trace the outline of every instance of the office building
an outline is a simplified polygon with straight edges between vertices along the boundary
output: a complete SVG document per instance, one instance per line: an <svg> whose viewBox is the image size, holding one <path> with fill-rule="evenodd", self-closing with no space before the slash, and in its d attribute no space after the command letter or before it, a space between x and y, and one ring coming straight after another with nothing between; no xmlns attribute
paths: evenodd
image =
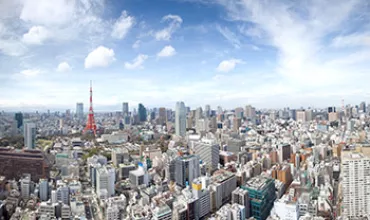
<svg viewBox="0 0 370 220"><path fill-rule="evenodd" d="M194 154L198 155L203 162L213 171L217 169L218 165L220 148L218 144L212 143L207 143L200 141L191 141L190 145L194 152Z"/></svg>
<svg viewBox="0 0 370 220"><path fill-rule="evenodd" d="M36 147L36 124L34 123L26 123L24 127L24 143L26 148L29 149L35 149Z"/></svg>
<svg viewBox="0 0 370 220"><path fill-rule="evenodd" d="M69 187L65 182L59 182L58 180L57 185L56 194L56 198L57 202L62 202L64 204L69 205L69 198L70 194Z"/></svg>
<svg viewBox="0 0 370 220"><path fill-rule="evenodd" d="M206 105L205 108L204 115L207 119L208 118L211 116L211 109L210 105Z"/></svg>
<svg viewBox="0 0 370 220"><path fill-rule="evenodd" d="M196 200L197 219L201 219L207 215L208 213L209 215L211 205L210 204L210 192L202 182L203 181L199 178L195 179L194 179L192 183L192 188L193 196Z"/></svg>
<svg viewBox="0 0 370 220"><path fill-rule="evenodd" d="M77 103L76 106L76 117L79 119L83 119L84 117L84 112L83 103Z"/></svg>
<svg viewBox="0 0 370 220"><path fill-rule="evenodd" d="M176 170L175 180L176 184L184 188L188 185L191 184L194 179L199 177L200 176L199 157L200 156L194 155L189 155L187 156L183 156L176 158L175 165L175 172Z"/></svg>
<svg viewBox="0 0 370 220"><path fill-rule="evenodd" d="M237 187L232 193L232 202L233 204L237 204L241 205L245 207L245 217L248 218L249 218L250 214L250 203L248 195L248 191L244 189Z"/></svg>
<svg viewBox="0 0 370 220"><path fill-rule="evenodd" d="M176 105L175 123L175 131L177 136L182 136L183 138L186 134L186 110L184 102L177 102Z"/></svg>
<svg viewBox="0 0 370 220"><path fill-rule="evenodd" d="M241 119L236 117L236 118L233 119L233 131L238 132L240 127L241 127Z"/></svg>
<svg viewBox="0 0 370 220"><path fill-rule="evenodd" d="M8 179L17 179L21 178L24 173L27 173L31 175L31 180L37 182L41 178L48 178L50 169L50 163L41 151L37 150L27 150L19 151L8 148L0 148L0 159L1 163L0 170L0 174L4 176Z"/></svg>
<svg viewBox="0 0 370 220"><path fill-rule="evenodd" d="M336 108L334 107L328 107L328 113L335 112L336 112Z"/></svg>
<svg viewBox="0 0 370 220"><path fill-rule="evenodd" d="M23 114L20 112L15 114L15 118L17 125L17 127L18 129L23 126Z"/></svg>
<svg viewBox="0 0 370 220"><path fill-rule="evenodd" d="M171 220L172 218L172 211L170 207L166 204L162 204L158 206L153 210L153 220Z"/></svg>
<svg viewBox="0 0 370 220"><path fill-rule="evenodd" d="M255 119L256 115L256 109L250 105L247 105L245 108L245 117L250 120L253 119Z"/></svg>
<svg viewBox="0 0 370 220"><path fill-rule="evenodd" d="M365 102L361 102L359 106L359 111L365 113L366 113L366 103Z"/></svg>
<svg viewBox="0 0 370 220"><path fill-rule="evenodd" d="M363 155L363 154L352 152L354 153L350 153L342 154L342 165L341 169L342 183L342 194L343 198L342 205L342 213L346 218L351 219L355 219L361 217L370 215L370 208L369 204L370 198L369 191L370 193L370 158Z"/></svg>
<svg viewBox="0 0 370 220"><path fill-rule="evenodd" d="M47 179L42 178L42 179L39 180L39 197L41 201L48 201L49 197L49 183Z"/></svg>
<svg viewBox="0 0 370 220"><path fill-rule="evenodd" d="M313 110L312 109L308 109L304 112L306 112L306 121L308 121L308 122L313 120Z"/></svg>
<svg viewBox="0 0 370 220"><path fill-rule="evenodd" d="M118 167L120 163L121 164L125 164L129 163L130 158L128 150L126 148L116 147L117 148L112 148L111 155L112 161L115 167Z"/></svg>
<svg viewBox="0 0 370 220"><path fill-rule="evenodd" d="M306 111L302 110L298 110L300 111L296 111L296 121L303 123L307 122L306 121Z"/></svg>
<svg viewBox="0 0 370 220"><path fill-rule="evenodd" d="M164 107L160 107L162 108L159 108L158 113L158 123L156 124L163 125L167 123L167 118L166 109Z"/></svg>
<svg viewBox="0 0 370 220"><path fill-rule="evenodd" d="M147 121L147 111L143 104L139 103L138 108L138 112L139 120L140 122L144 122Z"/></svg>
<svg viewBox="0 0 370 220"><path fill-rule="evenodd" d="M44 201L40 203L38 211L39 211L40 215L44 215L50 217L48 218L55 217L55 206L52 202L48 201Z"/></svg>
<svg viewBox="0 0 370 220"><path fill-rule="evenodd" d="M211 180L210 188L214 193L214 195L210 197L213 205L214 203L214 209L218 209L223 205L227 203L231 202L232 192L236 189L237 185L237 179L234 173L231 172L226 170L218 170L212 175Z"/></svg>
<svg viewBox="0 0 370 220"><path fill-rule="evenodd" d="M337 112L331 112L329 113L328 114L328 118L329 122L333 122L338 120L339 118L339 113Z"/></svg>
<svg viewBox="0 0 370 220"><path fill-rule="evenodd" d="M31 189L31 176L28 174L24 174L21 180L20 179L21 191L21 197L24 199L28 199L30 197Z"/></svg>
<svg viewBox="0 0 370 220"><path fill-rule="evenodd" d="M279 162L281 163L285 161L289 161L291 154L291 145L289 144L283 144L278 146L278 150Z"/></svg>
<svg viewBox="0 0 370 220"><path fill-rule="evenodd" d="M195 120L199 120L199 119L203 118L203 111L201 107L198 107L195 112Z"/></svg>
<svg viewBox="0 0 370 220"><path fill-rule="evenodd" d="M237 108L235 110L235 117L238 119L242 119L243 117L243 108L241 107Z"/></svg>
<svg viewBox="0 0 370 220"><path fill-rule="evenodd" d="M257 220L264 220L268 217L273 206L273 204L276 198L275 189L275 185L274 180L263 176L257 176L247 181L246 185L240 187L248 191L248 195L250 199L251 207L250 213L252 218L253 217Z"/></svg>
<svg viewBox="0 0 370 220"><path fill-rule="evenodd" d="M124 117L129 116L129 104L127 102L123 102L122 105L122 112Z"/></svg>

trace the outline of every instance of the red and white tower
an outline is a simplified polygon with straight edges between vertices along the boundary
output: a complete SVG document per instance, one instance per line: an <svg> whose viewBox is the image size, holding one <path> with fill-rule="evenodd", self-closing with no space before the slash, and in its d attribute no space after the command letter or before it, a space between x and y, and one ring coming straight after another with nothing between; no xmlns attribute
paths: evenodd
<svg viewBox="0 0 370 220"><path fill-rule="evenodd" d="M92 101L92 83L90 80L90 106L89 111L88 118L84 132L88 132L86 131L93 132L95 136L96 134L96 126L94 116Z"/></svg>

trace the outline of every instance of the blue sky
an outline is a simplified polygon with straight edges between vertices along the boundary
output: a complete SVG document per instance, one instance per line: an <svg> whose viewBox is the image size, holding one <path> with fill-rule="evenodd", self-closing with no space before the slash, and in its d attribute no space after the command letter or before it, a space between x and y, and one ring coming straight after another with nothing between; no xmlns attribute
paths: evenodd
<svg viewBox="0 0 370 220"><path fill-rule="evenodd" d="M149 107L174 107L176 101L181 100L193 108L210 104L214 109L218 104L228 109L251 104L261 108L299 107L304 106L322 107L340 104L343 98L346 103L357 104L361 101L369 101L370 59L370 6L367 0L281 0L130 0L17 0L0 2L0 110L18 110L75 109L75 102L83 102L88 105L89 80L93 80L95 110L121 110L121 102L129 102L132 108L140 102Z"/></svg>

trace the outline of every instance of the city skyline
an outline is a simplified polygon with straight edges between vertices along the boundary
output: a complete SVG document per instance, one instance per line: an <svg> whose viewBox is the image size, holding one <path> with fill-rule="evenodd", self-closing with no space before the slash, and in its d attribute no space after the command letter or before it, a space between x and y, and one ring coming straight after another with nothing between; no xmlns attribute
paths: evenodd
<svg viewBox="0 0 370 220"><path fill-rule="evenodd" d="M342 98L347 103L355 104L370 99L367 89L369 49L369 15L365 13L369 5L365 0L335 1L311 1L304 2L292 1L247 1L170 0L150 1L107 1L93 0L68 2L59 0L52 4L48 1L38 1L38 5L27 1L5 1L0 4L0 93L0 109L10 111L28 111L54 109L73 109L76 102L88 103L88 81L93 79L94 95L94 108L98 111L120 110L123 102L129 102L132 107L142 102L145 106L161 106L174 109L176 101L183 101L193 108L210 104L214 108L219 105L229 109L250 104L259 108L273 108L309 106L325 107L331 105L340 106Z"/></svg>

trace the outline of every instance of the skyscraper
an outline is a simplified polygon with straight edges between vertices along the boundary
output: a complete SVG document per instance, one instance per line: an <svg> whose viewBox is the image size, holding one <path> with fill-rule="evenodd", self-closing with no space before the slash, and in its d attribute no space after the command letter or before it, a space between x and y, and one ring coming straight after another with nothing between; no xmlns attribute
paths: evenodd
<svg viewBox="0 0 370 220"><path fill-rule="evenodd" d="M147 119L147 111L143 104L139 103L138 108L139 121L141 122L145 122Z"/></svg>
<svg viewBox="0 0 370 220"><path fill-rule="evenodd" d="M210 105L206 105L205 107L205 111L204 114L206 118L209 118L211 114L211 109Z"/></svg>
<svg viewBox="0 0 370 220"><path fill-rule="evenodd" d="M17 128L20 128L23 124L23 114L20 112L15 114L15 119L17 122Z"/></svg>
<svg viewBox="0 0 370 220"><path fill-rule="evenodd" d="M122 105L122 110L123 116L128 116L129 112L129 106L127 102L123 102Z"/></svg>
<svg viewBox="0 0 370 220"><path fill-rule="evenodd" d="M166 121L167 118L166 115L167 117L166 113L166 109L162 107L163 108L159 108L158 117L158 124L162 125L166 123L167 119Z"/></svg>
<svg viewBox="0 0 370 220"><path fill-rule="evenodd" d="M24 129L24 144L27 149L35 149L36 145L36 124L32 123L26 123Z"/></svg>
<svg viewBox="0 0 370 220"><path fill-rule="evenodd" d="M199 157L196 155L188 155L190 156L186 156L178 157L175 162L175 168L176 172L175 179L176 184L182 187L186 187L186 186L191 184L194 179L199 177L200 176Z"/></svg>
<svg viewBox="0 0 370 220"><path fill-rule="evenodd" d="M186 133L186 110L184 102L177 102L176 105L175 123L175 129L176 135L184 137Z"/></svg>
<svg viewBox="0 0 370 220"><path fill-rule="evenodd" d="M353 152L342 155L342 168L343 180L342 184L343 202L342 201L343 209L343 215L349 219L358 219L355 217L361 217L366 216L370 214L370 207L368 203L370 199L370 196L368 192L370 192L370 158L366 157L362 154Z"/></svg>
<svg viewBox="0 0 370 220"><path fill-rule="evenodd" d="M76 115L78 119L83 119L84 115L83 108L83 103L76 103Z"/></svg>

